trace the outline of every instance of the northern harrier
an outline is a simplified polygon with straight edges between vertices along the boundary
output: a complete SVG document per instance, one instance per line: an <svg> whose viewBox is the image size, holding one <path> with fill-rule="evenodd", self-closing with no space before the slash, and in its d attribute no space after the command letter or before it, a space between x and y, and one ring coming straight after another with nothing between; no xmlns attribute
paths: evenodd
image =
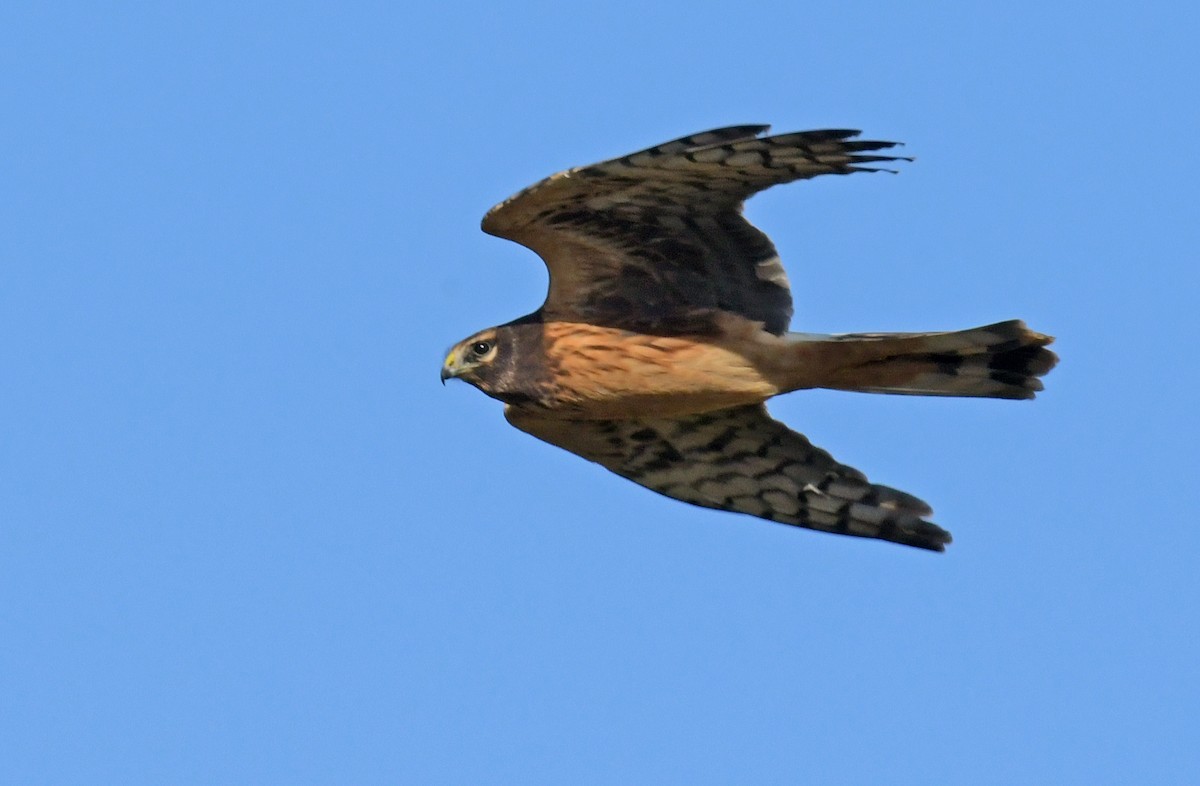
<svg viewBox="0 0 1200 786"><path fill-rule="evenodd" d="M523 244L542 256L550 272L549 296L534 314L474 334L449 350L441 378L459 377L505 404L505 417L516 428L592 461L655 492L701 506L744 513L782 523L942 551L951 535L926 519L932 509L913 495L875 484L767 415L765 400L795 390L818 388L897 394L1032 399L1057 357L1044 347L1053 340L1014 320L956 332L825 335L787 332L793 305L787 278L772 242L741 215L745 199L773 185L824 175L879 170L869 163L909 160L877 153L896 143L854 140L857 130L820 130L763 137L767 126L739 126L708 131L605 162L557 173L490 209L481 225L485 232Z"/></svg>

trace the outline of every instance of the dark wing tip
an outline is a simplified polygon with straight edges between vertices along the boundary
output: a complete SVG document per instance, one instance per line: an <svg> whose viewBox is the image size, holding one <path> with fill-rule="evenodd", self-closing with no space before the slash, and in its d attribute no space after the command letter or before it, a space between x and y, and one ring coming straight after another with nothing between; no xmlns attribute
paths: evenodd
<svg viewBox="0 0 1200 786"><path fill-rule="evenodd" d="M913 516L898 516L884 523L876 534L866 536L898 544L930 551L943 552L952 541L950 533L932 522Z"/></svg>
<svg viewBox="0 0 1200 786"><path fill-rule="evenodd" d="M924 522L925 526L914 532L905 540L900 542L905 545L941 553L945 552L947 546L951 544L953 540L949 532L929 522Z"/></svg>

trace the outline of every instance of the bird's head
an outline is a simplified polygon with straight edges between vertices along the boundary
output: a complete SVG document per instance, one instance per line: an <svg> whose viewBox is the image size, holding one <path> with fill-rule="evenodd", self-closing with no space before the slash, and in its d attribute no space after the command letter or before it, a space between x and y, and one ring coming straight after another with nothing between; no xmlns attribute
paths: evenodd
<svg viewBox="0 0 1200 786"><path fill-rule="evenodd" d="M524 318L504 325L480 331L457 343L448 351L441 370L442 381L452 378L462 379L488 395L509 404L526 404L532 401L540 401L546 392L548 372L544 357L542 325L539 319Z"/></svg>
<svg viewBox="0 0 1200 786"><path fill-rule="evenodd" d="M494 364L499 354L499 338L497 329L490 328L474 334L454 345L447 354L441 370L441 379L443 383L449 378L459 378L481 389L486 393L490 393L490 384L494 375Z"/></svg>

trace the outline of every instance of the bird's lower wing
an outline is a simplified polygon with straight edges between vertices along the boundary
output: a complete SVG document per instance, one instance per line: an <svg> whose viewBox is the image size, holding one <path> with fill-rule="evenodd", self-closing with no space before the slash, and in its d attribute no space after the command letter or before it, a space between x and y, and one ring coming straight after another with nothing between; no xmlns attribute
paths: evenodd
<svg viewBox="0 0 1200 786"><path fill-rule="evenodd" d="M829 454L769 416L764 405L757 404L678 418L580 421L543 418L513 407L506 410L507 420L518 429L598 463L619 475L659 493L700 506L744 513L786 524L859 537L876 538L940 552L952 540L949 533L924 518L932 512L926 503L897 489L869 483L861 472L837 462Z"/></svg>

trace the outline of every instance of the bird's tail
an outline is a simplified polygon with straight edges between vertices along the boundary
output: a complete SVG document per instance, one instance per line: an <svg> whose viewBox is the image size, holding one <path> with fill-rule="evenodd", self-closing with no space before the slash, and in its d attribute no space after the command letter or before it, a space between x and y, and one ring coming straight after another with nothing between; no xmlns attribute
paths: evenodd
<svg viewBox="0 0 1200 786"><path fill-rule="evenodd" d="M1031 400L1043 387L1039 378L1052 369L1058 357L1046 347L1054 338L1029 330L1022 321L1012 320L955 332L850 334L834 335L788 334L788 338L801 357L793 359L795 371L789 389L816 387L851 391L913 395L981 397Z"/></svg>

